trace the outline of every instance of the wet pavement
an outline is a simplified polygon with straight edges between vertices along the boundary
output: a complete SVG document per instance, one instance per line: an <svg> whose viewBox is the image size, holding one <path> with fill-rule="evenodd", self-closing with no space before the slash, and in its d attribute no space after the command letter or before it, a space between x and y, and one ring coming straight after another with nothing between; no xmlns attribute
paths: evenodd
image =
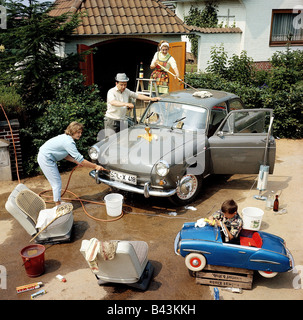
<svg viewBox="0 0 303 320"><path fill-rule="evenodd" d="M257 194L256 185L257 175L232 175L206 178L200 197L188 207L173 207L167 199L145 198L140 195L125 195L123 218L113 222L95 221L85 214L79 202L74 202L74 226L70 243L45 245L45 273L37 278L31 278L27 276L20 254L21 249L28 245L31 237L5 209L4 205L10 193L19 182L1 182L0 193L0 265L5 267L5 282L1 268L0 300L29 300L31 294L37 290L16 294L16 286L42 281L47 294L36 298L42 300L62 300L66 299L89 300L213 300L213 287L196 284L195 279L189 275L183 258L174 253L174 239L184 222L190 222L209 215L220 208L222 201L232 198L239 204L239 213L246 206L256 206L265 210L265 202L253 199L253 195ZM98 286L97 282L79 250L82 240L94 238L101 240L145 240L149 246L149 259L155 269L153 278L147 291L143 292L121 284ZM303 187L298 177L300 171L302 174L302 164L295 170L294 166L287 166L287 161L294 163L294 157L291 151L302 150L302 143L285 148L286 141L278 141L278 154L274 176L269 177L268 189L282 190L281 203L289 212L283 216L274 217L272 212L265 212L261 229L279 235L285 239L298 265L303 265L302 246L298 241L295 230L302 230L302 219L294 225L289 223L289 218L293 218L292 213L296 207L302 208L302 200L298 197L293 200L293 194L288 193ZM237 294L220 291L220 298L225 300L250 299L303 299L302 290L294 289L295 274L290 272L278 275L275 279L265 279L255 273L252 290L244 290L242 294ZM107 186L96 184L84 167L76 170L72 176L68 189L83 199L102 202L105 195L111 191ZM39 176L20 181L36 193L49 189L49 184L43 176ZM90 215L103 220L111 219L106 213L105 205L86 204L85 208ZM55 278L58 273L66 277L67 283L62 283ZM62 174L63 186L66 185L70 172ZM176 211L176 216L172 215Z"/></svg>

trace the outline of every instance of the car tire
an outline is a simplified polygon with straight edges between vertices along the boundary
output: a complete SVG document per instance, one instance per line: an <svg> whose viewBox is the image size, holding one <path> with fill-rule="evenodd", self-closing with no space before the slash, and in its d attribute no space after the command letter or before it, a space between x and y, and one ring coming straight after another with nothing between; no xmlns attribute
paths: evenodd
<svg viewBox="0 0 303 320"><path fill-rule="evenodd" d="M186 205L194 201L195 199L198 195L202 187L202 176L198 176L191 174L187 174L182 177L180 181L180 185L175 195L169 197L169 200L175 205L179 205L181 206Z"/></svg>
<svg viewBox="0 0 303 320"><path fill-rule="evenodd" d="M279 272L271 272L263 271L259 270L258 272L262 277L267 278L271 278L275 277L278 273Z"/></svg>
<svg viewBox="0 0 303 320"><path fill-rule="evenodd" d="M204 268L207 262L206 263L206 259L202 254L196 253L189 253L185 258L185 264L188 269L195 272L200 271Z"/></svg>

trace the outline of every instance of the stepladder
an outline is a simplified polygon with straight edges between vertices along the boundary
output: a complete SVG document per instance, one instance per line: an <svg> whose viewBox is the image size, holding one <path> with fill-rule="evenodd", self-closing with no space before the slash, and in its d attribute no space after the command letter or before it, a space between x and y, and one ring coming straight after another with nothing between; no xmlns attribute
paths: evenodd
<svg viewBox="0 0 303 320"><path fill-rule="evenodd" d="M159 96L157 85L155 79L143 78L137 78L136 93L138 94L142 94L151 97L155 97ZM140 118L144 112L146 108L149 103L149 101L145 101L139 100L137 98L136 105L136 112L137 118Z"/></svg>

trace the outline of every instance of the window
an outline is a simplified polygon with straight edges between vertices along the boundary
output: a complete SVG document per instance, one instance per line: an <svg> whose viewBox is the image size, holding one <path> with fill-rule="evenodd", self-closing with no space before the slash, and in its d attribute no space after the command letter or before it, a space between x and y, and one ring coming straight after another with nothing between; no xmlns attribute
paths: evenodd
<svg viewBox="0 0 303 320"><path fill-rule="evenodd" d="M229 107L230 111L233 110L238 110L243 109L243 105L241 101L242 100L236 99L232 99L234 100L230 100L229 103Z"/></svg>
<svg viewBox="0 0 303 320"><path fill-rule="evenodd" d="M275 46L284 45L288 42L295 45L303 45L303 29L301 20L302 18L302 10L296 10L286 9L284 10L281 9L277 10L273 10L272 13L271 29L270 38L270 45Z"/></svg>

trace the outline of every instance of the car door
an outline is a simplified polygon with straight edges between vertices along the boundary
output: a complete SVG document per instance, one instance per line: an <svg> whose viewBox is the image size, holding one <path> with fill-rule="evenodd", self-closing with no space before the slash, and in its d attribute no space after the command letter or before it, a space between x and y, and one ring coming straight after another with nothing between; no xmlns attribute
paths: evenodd
<svg viewBox="0 0 303 320"><path fill-rule="evenodd" d="M273 113L273 109L244 109L240 110L233 110L226 116L213 136L209 137L208 141L208 145L210 152L210 158L212 169L212 173L217 174L257 174L261 164L270 165L269 172L273 172L276 148L274 138L269 135L268 152L266 157L266 161L264 161L268 129L268 125Z"/></svg>

